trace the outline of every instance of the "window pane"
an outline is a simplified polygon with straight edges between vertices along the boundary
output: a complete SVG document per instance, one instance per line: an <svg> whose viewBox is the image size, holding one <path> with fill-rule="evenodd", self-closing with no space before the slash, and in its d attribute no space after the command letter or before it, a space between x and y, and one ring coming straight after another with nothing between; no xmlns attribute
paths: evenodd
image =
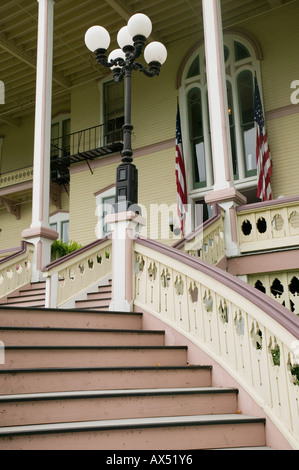
<svg viewBox="0 0 299 470"><path fill-rule="evenodd" d="M256 156L255 158L256 150L255 130L254 121L254 89L253 76L252 72L247 70L242 72L238 77L238 87L242 134L245 156L245 167L248 177L248 172L255 172L256 168Z"/></svg>
<svg viewBox="0 0 299 470"><path fill-rule="evenodd" d="M193 155L194 183L206 183L206 168L205 157L204 134L203 126L202 109L201 91L199 88L195 88L190 90L188 94L189 125L189 133L192 151Z"/></svg>
<svg viewBox="0 0 299 470"><path fill-rule="evenodd" d="M228 110L230 129L231 144L232 156L232 161L234 176L237 177L238 175L237 148L236 147L235 122L233 98L232 87L231 83L227 80L227 92L228 106Z"/></svg>
<svg viewBox="0 0 299 470"><path fill-rule="evenodd" d="M104 111L105 117L104 116L105 124L105 132L108 141L118 140L122 140L122 127L124 123L124 88L122 83L109 82L109 83L104 84L104 93L105 107Z"/></svg>
<svg viewBox="0 0 299 470"><path fill-rule="evenodd" d="M113 204L115 204L115 196L109 196L111 197L103 198L102 202L103 206L103 235L105 235L109 232L111 231L110 226L109 225L105 223L105 217L108 213L109 214L113 213Z"/></svg>
<svg viewBox="0 0 299 470"><path fill-rule="evenodd" d="M238 61L242 60L251 56L247 48L242 44L238 42L235 42L235 60Z"/></svg>
<svg viewBox="0 0 299 470"><path fill-rule="evenodd" d="M187 78L191 78L200 74L200 67L199 56L197 56L190 67L187 76Z"/></svg>
<svg viewBox="0 0 299 470"><path fill-rule="evenodd" d="M61 238L64 244L69 242L69 221L65 221L61 223Z"/></svg>

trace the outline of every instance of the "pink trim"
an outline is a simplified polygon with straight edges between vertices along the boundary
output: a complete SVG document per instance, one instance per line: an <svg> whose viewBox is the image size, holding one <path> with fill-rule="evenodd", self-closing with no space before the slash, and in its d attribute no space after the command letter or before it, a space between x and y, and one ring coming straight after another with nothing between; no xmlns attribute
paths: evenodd
<svg viewBox="0 0 299 470"><path fill-rule="evenodd" d="M69 211L68 210L64 210L58 209L60 210L57 210L54 212L50 214L50 218L51 217L58 214L69 214Z"/></svg>
<svg viewBox="0 0 299 470"><path fill-rule="evenodd" d="M246 204L247 198L244 196L234 188L229 188L222 190L209 192L205 197L205 202L208 204L218 203L223 203L232 201L236 203L237 204Z"/></svg>
<svg viewBox="0 0 299 470"><path fill-rule="evenodd" d="M277 119L289 116L295 114L299 113L299 106L291 104L292 105L290 105L266 112L266 120L268 121Z"/></svg>
<svg viewBox="0 0 299 470"><path fill-rule="evenodd" d="M271 298L239 279L224 271L201 260L155 241L139 237L135 241L136 243L149 248L172 258L173 259L201 272L225 285L241 295L263 311L298 339L299 339L299 318L295 315L290 315L290 311Z"/></svg>
<svg viewBox="0 0 299 470"><path fill-rule="evenodd" d="M5 196L16 193L17 192L25 191L33 188L33 181L31 178L31 180L21 183L15 184L10 186L6 186L6 187L0 189L0 196Z"/></svg>
<svg viewBox="0 0 299 470"><path fill-rule="evenodd" d="M98 195L103 193L113 188L115 188L116 184L114 183L111 184L101 189L95 193L94 192L94 196L98 196Z"/></svg>
<svg viewBox="0 0 299 470"><path fill-rule="evenodd" d="M299 195L296 196L286 197L284 197L280 198L269 201L254 203L246 205L241 205L236 209L238 213L239 212L258 209L265 207L265 208L277 205L283 205L295 202L299 202Z"/></svg>
<svg viewBox="0 0 299 470"><path fill-rule="evenodd" d="M232 241L236 243L238 243L237 223L236 218L236 212L234 207L231 207L229 211L230 221L231 231Z"/></svg>
<svg viewBox="0 0 299 470"><path fill-rule="evenodd" d="M164 141L134 150L134 159L140 157L145 156L149 154L154 153L172 148L175 148L175 139L170 139L165 141ZM94 169L113 164L120 162L120 158L119 154L115 154L112 156L110 156L96 160L94 160L89 164L94 171ZM83 171L89 171L85 163L82 163L70 168L70 175L80 173Z"/></svg>
<svg viewBox="0 0 299 470"><path fill-rule="evenodd" d="M47 238L51 240L56 240L59 236L59 234L55 231L54 230L43 227L34 227L36 228L31 228L27 229L22 232L22 237L26 239L30 238L41 237Z"/></svg>
<svg viewBox="0 0 299 470"><path fill-rule="evenodd" d="M293 250L279 252L265 253L245 256L227 259L227 271L234 276L246 274L251 274L268 273L282 271L298 270L299 249Z"/></svg>
<svg viewBox="0 0 299 470"><path fill-rule="evenodd" d="M39 272L42 268L42 251L43 245L41 241L40 240L37 244L37 256L36 267Z"/></svg>
<svg viewBox="0 0 299 470"><path fill-rule="evenodd" d="M0 259L0 264L11 260L25 253L26 253L28 244L29 245L33 245L30 243L22 240L21 242L21 246L17 248L14 248L10 250L9 249L5 250L1 250L1 253L3 253L6 251L16 251L16 253L14 253L2 259Z"/></svg>

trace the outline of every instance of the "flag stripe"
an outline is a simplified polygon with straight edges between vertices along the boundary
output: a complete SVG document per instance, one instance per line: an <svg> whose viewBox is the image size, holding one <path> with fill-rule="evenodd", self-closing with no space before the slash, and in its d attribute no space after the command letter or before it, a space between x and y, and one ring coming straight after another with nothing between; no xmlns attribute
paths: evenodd
<svg viewBox="0 0 299 470"><path fill-rule="evenodd" d="M257 197L263 200L263 201L272 200L271 178L272 172L272 162L265 125L265 121L263 113L262 104L257 79L255 76L255 114L254 118L256 130L256 148L257 170L258 178Z"/></svg>
<svg viewBox="0 0 299 470"><path fill-rule="evenodd" d="M175 171L176 175L177 195L177 201L178 213L180 228L182 235L186 234L185 233L185 223L187 208L187 189L185 168L182 144L181 125L179 106L177 110L176 127L176 160Z"/></svg>

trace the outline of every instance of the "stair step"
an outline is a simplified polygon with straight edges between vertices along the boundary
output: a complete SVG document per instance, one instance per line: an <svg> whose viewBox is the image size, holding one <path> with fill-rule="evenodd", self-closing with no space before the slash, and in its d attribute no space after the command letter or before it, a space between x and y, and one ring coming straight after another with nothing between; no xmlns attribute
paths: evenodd
<svg viewBox="0 0 299 470"><path fill-rule="evenodd" d="M255 418L250 416L235 414L225 415L202 415L108 420L46 424L40 425L0 427L0 445L2 450L11 449L82 449L87 450L91 449L104 450L120 449L124 450L153 449L157 450L200 449L252 446L266 446L264 429L265 420L261 418Z"/></svg>
<svg viewBox="0 0 299 470"><path fill-rule="evenodd" d="M28 294L22 293L21 295L17 296L8 296L7 299L6 304L9 305L16 303L18 303L26 305L26 303L31 302L35 302L39 301L39 303L41 303L46 300L45 299L45 293L36 293Z"/></svg>
<svg viewBox="0 0 299 470"><path fill-rule="evenodd" d="M179 366L169 367L159 366L135 367L131 366L121 367L97 367L82 368L73 366L69 368L64 368L60 367L56 368L22 369L0 370L0 389L2 394L9 394L53 392L67 391L121 389L142 389L144 388L207 387L211 386L211 378L212 368L209 366Z"/></svg>
<svg viewBox="0 0 299 470"><path fill-rule="evenodd" d="M87 299L78 301L75 302L76 308L81 309L85 309L109 308L109 303L110 305L111 299L109 298L104 298L100 299L95 298L91 299Z"/></svg>
<svg viewBox="0 0 299 470"><path fill-rule="evenodd" d="M28 394L5 396L0 396L0 406L1 426L41 424L60 422L98 420L151 417L174 416L190 416L196 414L206 414L237 413L237 389L211 388L176 388L128 390L110 390Z"/></svg>
<svg viewBox="0 0 299 470"><path fill-rule="evenodd" d="M87 299L90 300L110 300L111 298L111 291L102 291L100 292L96 292L88 293L87 295Z"/></svg>
<svg viewBox="0 0 299 470"><path fill-rule="evenodd" d="M26 300L21 300L23 299L19 297L15 298L17 299L11 300L8 299L5 305L7 305L10 307L21 307L26 308L32 307L43 308L45 305L45 300L44 298L38 299L31 298Z"/></svg>
<svg viewBox="0 0 299 470"><path fill-rule="evenodd" d="M69 328L77 328L112 329L112 328L121 329L142 329L142 313L136 313L110 312L104 311L100 312L96 311L88 311L76 309L70 309L66 310L62 309L29 308L0 306L0 325L5 327L18 325L21 328L31 327L48 328L52 327Z"/></svg>
<svg viewBox="0 0 299 470"><path fill-rule="evenodd" d="M70 367L75 364L80 367L125 366L128 364L133 364L137 366L164 365L187 365L187 348L183 346L143 346L137 347L123 346L108 346L104 347L88 346L69 347L57 346L9 346L5 348L5 364L0 365L0 369L20 368L24 367L28 368L51 367Z"/></svg>
<svg viewBox="0 0 299 470"><path fill-rule="evenodd" d="M33 346L83 346L87 344L90 346L107 346L111 345L120 346L163 346L165 333L162 331L126 330L107 329L69 328L34 328L0 327L0 337L6 346L24 346L29 344Z"/></svg>

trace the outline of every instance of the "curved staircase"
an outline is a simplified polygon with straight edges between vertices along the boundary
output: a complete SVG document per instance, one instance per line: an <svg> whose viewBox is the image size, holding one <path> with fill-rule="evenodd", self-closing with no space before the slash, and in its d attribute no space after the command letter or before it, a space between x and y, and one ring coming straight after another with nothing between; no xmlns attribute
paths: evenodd
<svg viewBox="0 0 299 470"><path fill-rule="evenodd" d="M36 307L15 307L3 304L0 309L0 338L5 346L5 364L0 366L0 449L31 449L164 450L222 449L235 448L266 449L265 419L242 415L238 410L238 390L234 388L217 388L212 386L212 367L188 364L188 349L184 346L165 346L165 333L161 331L148 331L143 329L143 314L137 313L111 312L79 309L67 310L47 309Z"/></svg>

